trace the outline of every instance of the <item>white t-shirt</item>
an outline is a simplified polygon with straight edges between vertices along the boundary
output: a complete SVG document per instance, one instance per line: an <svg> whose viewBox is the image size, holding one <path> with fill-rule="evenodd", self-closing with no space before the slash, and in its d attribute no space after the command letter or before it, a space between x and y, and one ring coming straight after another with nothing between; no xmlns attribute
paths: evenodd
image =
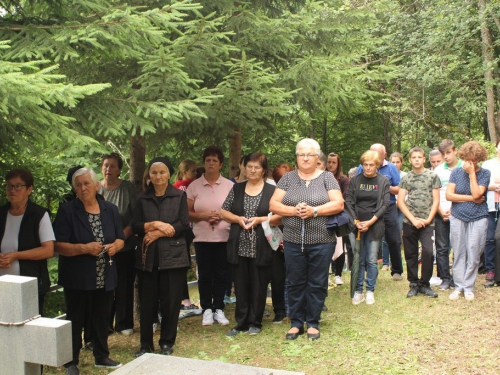
<svg viewBox="0 0 500 375"><path fill-rule="evenodd" d="M0 247L1 253L8 253L18 251L18 238L22 219L24 215L15 216L8 213L6 223L4 234ZM40 222L39 227L39 235L40 243L51 241L55 241L55 237L48 213L45 213ZM8 269L0 269L0 276L5 275L20 275L19 261L17 259L11 263L11 267Z"/></svg>
<svg viewBox="0 0 500 375"><path fill-rule="evenodd" d="M440 194L440 207L442 211L447 211L451 209L452 202L448 201L446 198L446 193L447 187L452 170L460 167L461 169L463 162L459 159L457 165L452 169L450 169L446 162L439 165L435 168L433 172L438 175L441 183Z"/></svg>
<svg viewBox="0 0 500 375"><path fill-rule="evenodd" d="M500 162L497 158L493 158L488 160L483 163L481 167L490 171L491 172L489 185L496 184L500 183ZM496 211L495 206L495 202L499 202L500 194L493 191L487 190L487 198L488 212L492 212Z"/></svg>

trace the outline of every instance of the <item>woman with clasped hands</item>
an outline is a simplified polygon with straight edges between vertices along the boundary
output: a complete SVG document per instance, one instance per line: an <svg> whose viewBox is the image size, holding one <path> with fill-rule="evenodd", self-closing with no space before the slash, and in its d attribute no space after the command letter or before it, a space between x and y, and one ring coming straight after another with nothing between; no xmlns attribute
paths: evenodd
<svg viewBox="0 0 500 375"><path fill-rule="evenodd" d="M298 142L296 147L297 163L298 169L285 174L279 182L270 203L270 211L283 217L285 258L291 326L285 338L292 340L304 333L304 321L307 325L307 337L314 340L320 338L319 327L319 320L326 296L328 283L328 273L329 265L333 255L336 242L335 234L330 234L326 228L328 216L341 212L345 206L338 183L332 174L315 168L320 149L319 145L315 140L306 138Z"/></svg>
<svg viewBox="0 0 500 375"><path fill-rule="evenodd" d="M109 352L107 343L111 302L117 282L116 265L112 257L124 247L124 237L117 206L97 197L99 181L94 171L87 168L82 168L73 173L72 182L77 198L60 206L54 222L54 230L56 239L55 251L59 253L59 284L64 287L67 319L72 322L72 334L73 360L65 365L67 374L78 374L79 353L82 341L81 336L87 304L91 304L90 311L90 318L92 322L94 345L93 353L96 367L118 368L121 364L109 358Z"/></svg>
<svg viewBox="0 0 500 375"><path fill-rule="evenodd" d="M136 253L136 268L138 272L140 303L141 301L140 322L140 349L135 355L140 356L145 353L154 351L153 338L153 325L156 321L159 299L162 318L159 342L161 353L165 355L172 355L177 333L177 326L184 286L187 282L186 268L190 265L185 235L189 227L189 217L186 194L171 185L169 180L174 170L168 158L164 157L156 157L149 162L149 174L151 182L147 190L138 197L131 223L132 231L139 236L142 244Z"/></svg>
<svg viewBox="0 0 500 375"><path fill-rule="evenodd" d="M234 185L222 206L221 213L222 219L231 224L231 228L228 243L228 261L231 265L231 270L234 281L236 298L235 318L237 325L225 335L231 337L247 330L251 336L261 333L262 322L267 296L267 286L271 277L273 258L273 250L266 238L261 224L268 220L269 208L269 202L276 188L265 182L268 168L266 156L258 151L244 157L245 174L248 180ZM273 226L281 224L281 218L277 215L273 215L269 223Z"/></svg>

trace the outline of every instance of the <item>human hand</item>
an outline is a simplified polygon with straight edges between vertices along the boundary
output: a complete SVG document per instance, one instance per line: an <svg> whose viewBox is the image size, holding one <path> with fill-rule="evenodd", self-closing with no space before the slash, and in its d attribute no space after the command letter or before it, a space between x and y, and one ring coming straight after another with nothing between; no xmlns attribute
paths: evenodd
<svg viewBox="0 0 500 375"><path fill-rule="evenodd" d="M103 248L103 245L99 242L91 242L84 245L85 253L98 257L101 252Z"/></svg>
<svg viewBox="0 0 500 375"><path fill-rule="evenodd" d="M484 195L483 195L478 198L472 198L472 202L473 202L477 204L482 204L485 200L486 199Z"/></svg>
<svg viewBox="0 0 500 375"><path fill-rule="evenodd" d="M118 251L117 252L117 247L115 243L112 243L104 245L104 248L110 257L115 255Z"/></svg>
<svg viewBox="0 0 500 375"><path fill-rule="evenodd" d="M475 173L475 164L470 161L465 161L462 166L462 168L466 173L470 174Z"/></svg>
<svg viewBox="0 0 500 375"><path fill-rule="evenodd" d="M251 218L246 220L246 224L245 229L251 229L251 228L256 226L261 223L261 221L259 217L253 217Z"/></svg>
<svg viewBox="0 0 500 375"><path fill-rule="evenodd" d="M9 269L11 265L11 264L16 258L16 252L9 252L11 253L0 254L0 269Z"/></svg>

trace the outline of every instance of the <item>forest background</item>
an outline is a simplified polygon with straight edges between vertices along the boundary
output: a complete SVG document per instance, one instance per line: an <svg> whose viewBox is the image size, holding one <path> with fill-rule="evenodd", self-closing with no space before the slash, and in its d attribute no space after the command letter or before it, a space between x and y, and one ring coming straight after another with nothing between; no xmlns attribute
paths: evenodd
<svg viewBox="0 0 500 375"><path fill-rule="evenodd" d="M174 164L189 157L200 163L203 149L212 144L220 146L227 156L224 176L236 174L240 156L258 149L266 154L272 167L282 162L294 163L294 146L303 137L315 137L325 152L335 152L342 156L344 169L357 165L360 154L376 141L386 145L388 153L399 151L405 155L412 146L423 146L428 152L444 138L454 139L458 145L472 138L490 146L500 134L500 79L499 70L500 0L415 0L247 1L213 0L207 1L31 0L0 0L0 177L13 167L27 167L35 174L35 201L55 210L62 195L69 189L65 180L68 167L80 164L99 170L100 154L119 151L127 161L121 175L140 187L146 162L153 157L167 154Z"/></svg>

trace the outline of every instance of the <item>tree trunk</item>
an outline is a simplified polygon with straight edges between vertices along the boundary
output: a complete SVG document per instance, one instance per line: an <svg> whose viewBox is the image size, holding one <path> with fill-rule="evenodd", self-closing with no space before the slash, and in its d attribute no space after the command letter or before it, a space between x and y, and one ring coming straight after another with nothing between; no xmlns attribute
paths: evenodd
<svg viewBox="0 0 500 375"><path fill-rule="evenodd" d="M232 132L229 137L229 178L238 176L239 168L239 164L241 157L241 127L233 125L231 127Z"/></svg>
<svg viewBox="0 0 500 375"><path fill-rule="evenodd" d="M493 57L493 46L491 33L487 25L486 0L479 0L479 13L481 29L482 46L482 50L484 65L485 88L487 101L487 119L490 138L493 143L496 143L497 137L497 130L495 120L495 96L493 86L493 70L494 66Z"/></svg>
<svg viewBox="0 0 500 375"><path fill-rule="evenodd" d="M323 122L322 143L321 147L324 154L327 155L329 151L328 152L327 137L328 118L329 117L325 116Z"/></svg>
<svg viewBox="0 0 500 375"><path fill-rule="evenodd" d="M135 187L137 192L142 192L142 184L143 176L145 169L145 154L146 150L145 143L145 136L138 134L130 138L130 180Z"/></svg>

